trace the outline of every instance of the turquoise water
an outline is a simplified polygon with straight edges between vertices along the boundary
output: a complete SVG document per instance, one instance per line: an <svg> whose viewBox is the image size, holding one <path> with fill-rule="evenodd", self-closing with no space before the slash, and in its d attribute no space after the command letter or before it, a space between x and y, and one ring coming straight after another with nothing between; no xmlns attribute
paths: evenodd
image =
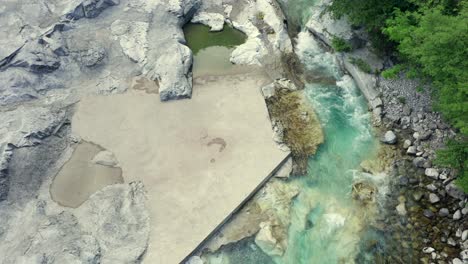
<svg viewBox="0 0 468 264"><path fill-rule="evenodd" d="M288 231L288 247L282 257L268 257L250 240L230 245L230 250L222 249L217 253L218 259L209 263L241 263L314 264L354 263L361 246L368 235L367 226L372 221L373 213L355 202L351 197L352 185L356 179L370 178L375 177L361 172L358 167L362 161L376 157L378 143L373 134L370 117L365 100L350 77L341 72L333 54L325 52L307 32L301 32L298 37L297 53L310 72L326 79L327 83L306 83L305 93L318 115L324 130L325 142L320 147L316 155L310 158L308 175L293 178L290 183L301 186L301 192L293 201L290 217L291 224ZM329 80L335 80L335 84L331 85Z"/></svg>

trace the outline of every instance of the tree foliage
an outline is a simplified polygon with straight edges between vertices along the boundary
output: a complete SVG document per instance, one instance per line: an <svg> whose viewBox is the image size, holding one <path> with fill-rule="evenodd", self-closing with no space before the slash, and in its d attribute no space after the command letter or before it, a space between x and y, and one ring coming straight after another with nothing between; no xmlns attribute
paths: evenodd
<svg viewBox="0 0 468 264"><path fill-rule="evenodd" d="M418 76L431 81L433 88L432 92L436 109L443 113L444 117L451 122L454 127L460 130L460 135L457 140L449 142L446 149L438 152L438 164L458 169L460 173L458 183L468 190L467 162L468 114L468 1L454 0L334 0L330 10L337 17L346 15L354 25L363 26L367 29L375 46L390 52L396 51L402 64L383 72L384 77L395 77L401 69L412 69L407 72L407 76L412 77Z"/></svg>

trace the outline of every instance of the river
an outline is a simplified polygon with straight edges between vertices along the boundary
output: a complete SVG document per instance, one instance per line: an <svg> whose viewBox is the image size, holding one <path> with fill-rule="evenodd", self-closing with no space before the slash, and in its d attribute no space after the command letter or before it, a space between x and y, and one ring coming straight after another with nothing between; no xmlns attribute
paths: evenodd
<svg viewBox="0 0 468 264"><path fill-rule="evenodd" d="M288 246L283 256L268 256L256 245L252 237L229 245L206 257L208 263L253 263L300 264L319 263L323 264L342 263L374 263L373 254L366 245L378 243L382 237L372 231L371 225L375 216L375 211L354 200L352 196L353 181L372 181L378 188L377 202L383 200L387 189L385 174L371 175L360 170L360 165L364 160L375 159L379 149L379 144L374 134L366 102L351 77L342 72L334 55L324 50L309 33L304 31L298 34L296 52L304 65L314 76L314 82L305 84L306 95L318 115L325 134L325 141L314 156L308 160L308 175L294 177L290 183L300 186L300 193L293 201L290 217L291 222L288 233ZM360 260L356 261L358 255Z"/></svg>

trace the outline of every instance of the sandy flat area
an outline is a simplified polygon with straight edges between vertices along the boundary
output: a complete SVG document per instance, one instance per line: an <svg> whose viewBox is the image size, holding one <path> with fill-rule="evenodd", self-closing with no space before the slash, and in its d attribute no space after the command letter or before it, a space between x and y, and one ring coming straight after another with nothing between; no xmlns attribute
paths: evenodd
<svg viewBox="0 0 468 264"><path fill-rule="evenodd" d="M172 264L180 262L197 247L289 154L281 151L272 140L272 131L265 103L259 89L271 81L262 73L251 73L239 75L203 77L194 79L194 90L192 99L161 103L158 94L145 92L141 90L131 90L124 94L105 96L92 96L84 99L79 103L72 122L73 131L87 141L93 142L114 153L122 169L124 180L128 182L136 180L143 181L149 197L147 205L150 212L152 229L150 237L150 244L144 263Z"/></svg>

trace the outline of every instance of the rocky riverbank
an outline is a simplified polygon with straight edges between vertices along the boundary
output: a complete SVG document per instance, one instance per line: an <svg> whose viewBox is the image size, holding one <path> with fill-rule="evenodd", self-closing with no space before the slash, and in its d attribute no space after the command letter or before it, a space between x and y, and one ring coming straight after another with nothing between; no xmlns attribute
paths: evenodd
<svg viewBox="0 0 468 264"><path fill-rule="evenodd" d="M353 30L345 19L333 20L328 13L322 13L329 4L329 1L324 1L316 6L307 25L308 29L327 46L331 49L332 37L340 37L353 45L354 51L342 54L337 52L337 57L341 59L344 70L351 74L369 103L369 107L374 116L374 123L382 132L382 142L391 146L396 154L392 164L392 190L387 200L386 213L382 216L378 230L389 234L386 253L378 258L384 262L399 263L421 262L426 263L463 263L468 261L468 230L467 219L468 210L467 197L454 183L455 175L453 171L432 165L436 150L444 146L445 141L456 134L439 114L432 109L429 87L419 80L409 79L402 74L396 80L387 80L380 76L380 72L385 68L393 65L391 60L378 58L372 52L365 33L361 30Z"/></svg>

